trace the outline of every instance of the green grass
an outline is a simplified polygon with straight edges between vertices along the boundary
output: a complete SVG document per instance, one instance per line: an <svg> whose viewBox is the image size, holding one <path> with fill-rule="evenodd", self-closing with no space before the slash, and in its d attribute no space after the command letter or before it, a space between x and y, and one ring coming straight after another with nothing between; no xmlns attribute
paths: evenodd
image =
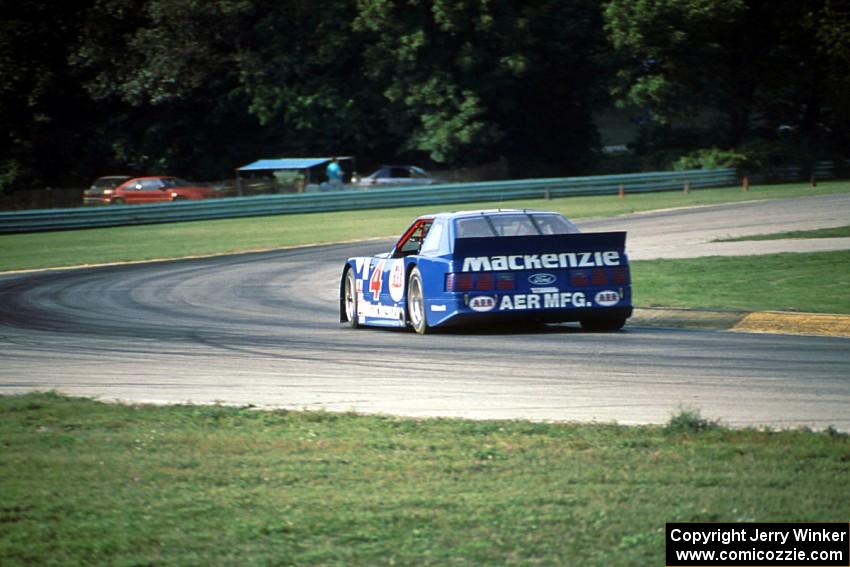
<svg viewBox="0 0 850 567"><path fill-rule="evenodd" d="M805 231L793 231L761 235L755 235L724 239L719 239L720 242L749 241L758 241L784 239L804 239L835 238L850 237L850 225L845 226L813 230Z"/></svg>
<svg viewBox="0 0 850 567"><path fill-rule="evenodd" d="M667 427L423 420L306 412L269 412L219 407L164 407L111 405L47 394L0 398L0 564L7 565L600 565L664 565L664 522L829 521L850 517L849 437L838 432L730 430L689 412L673 418Z"/></svg>
<svg viewBox="0 0 850 567"><path fill-rule="evenodd" d="M779 310L834 313L850 313L850 251L801 254L788 253L759 256L729 257L711 257L681 260L660 260L633 262L631 267L633 283L633 304L644 307L689 307L750 310Z"/></svg>
<svg viewBox="0 0 850 567"><path fill-rule="evenodd" d="M752 187L747 193L735 188L692 191L687 194L676 192L628 195L623 199L613 196L577 197L547 200L526 200L441 206L279 216L110 228L14 235L0 235L0 271L29 269L226 253L268 248L396 236L418 215L443 210L507 207L523 207L556 210L571 218L602 217L643 211L760 199L818 195L850 191L850 182L821 182L815 189L803 184Z"/></svg>

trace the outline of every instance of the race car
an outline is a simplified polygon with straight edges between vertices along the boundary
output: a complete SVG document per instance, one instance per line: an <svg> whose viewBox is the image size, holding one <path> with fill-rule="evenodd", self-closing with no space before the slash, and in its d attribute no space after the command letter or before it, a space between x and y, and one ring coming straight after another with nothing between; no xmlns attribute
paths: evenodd
<svg viewBox="0 0 850 567"><path fill-rule="evenodd" d="M591 330L620 330L632 313L630 275L625 246L626 232L581 233L574 223L555 212L509 209L432 214L417 218L405 231L389 252L371 257L347 258L342 270L340 286L340 321L350 326L411 327L420 335L437 328L468 324L520 321L547 323L578 321L583 328Z"/></svg>

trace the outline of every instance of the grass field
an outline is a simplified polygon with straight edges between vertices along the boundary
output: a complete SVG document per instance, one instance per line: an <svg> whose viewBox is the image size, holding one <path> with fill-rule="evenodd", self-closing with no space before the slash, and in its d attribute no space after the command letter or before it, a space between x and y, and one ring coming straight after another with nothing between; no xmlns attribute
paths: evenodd
<svg viewBox="0 0 850 567"><path fill-rule="evenodd" d="M801 184L750 187L750 191L744 192L739 188L701 190L688 193L672 192L628 195L623 199L613 196L577 197L548 200L529 200L481 203L424 208L420 207L334 213L323 213L152 225L13 235L0 235L0 271L204 255L309 244L397 236L418 215L443 209L466 209L508 207L525 207L559 211L571 218L601 217L650 210L752 200L827 194L850 191L850 182L821 182L816 188Z"/></svg>
<svg viewBox="0 0 850 567"><path fill-rule="evenodd" d="M801 254L786 253L760 256L728 257L711 257L682 260L658 260L632 262L633 304L642 307L687 307L748 310L772 310L850 314L850 251Z"/></svg>
<svg viewBox="0 0 850 567"><path fill-rule="evenodd" d="M837 432L729 430L683 412L664 427L421 420L308 412L270 412L218 407L162 407L110 405L46 394L0 398L0 565L540 565L664 565L664 522L843 521L850 517L850 438Z"/></svg>

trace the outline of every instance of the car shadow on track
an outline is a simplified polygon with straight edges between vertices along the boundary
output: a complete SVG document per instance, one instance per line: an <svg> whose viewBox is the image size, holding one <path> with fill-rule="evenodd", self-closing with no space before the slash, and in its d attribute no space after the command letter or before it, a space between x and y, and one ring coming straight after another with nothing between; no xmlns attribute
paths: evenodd
<svg viewBox="0 0 850 567"><path fill-rule="evenodd" d="M539 334L543 335L560 334L616 334L626 332L622 330L614 331L601 331L584 329L577 324L557 324L531 323L515 324L492 324L484 326L462 327L451 327L443 329L436 329L429 331L447 335L470 335L475 336L498 335L528 335Z"/></svg>
<svg viewBox="0 0 850 567"><path fill-rule="evenodd" d="M577 323L546 324L545 323L493 323L485 325L476 325L449 327L429 328L428 335L454 336L497 336L520 335L551 335L562 334L566 335L583 334L620 334L627 333L628 329L613 331L601 331L584 329ZM357 331L406 333L414 334L411 328L397 328L363 327Z"/></svg>

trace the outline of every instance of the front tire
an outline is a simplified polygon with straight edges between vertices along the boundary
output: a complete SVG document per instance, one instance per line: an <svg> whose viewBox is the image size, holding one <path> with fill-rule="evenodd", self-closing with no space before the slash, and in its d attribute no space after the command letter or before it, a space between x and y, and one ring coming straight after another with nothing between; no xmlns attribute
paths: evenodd
<svg viewBox="0 0 850 567"><path fill-rule="evenodd" d="M356 279L353 270L349 268L346 272L343 291L343 304L348 325L352 328L359 328L358 315L357 295L356 290Z"/></svg>
<svg viewBox="0 0 850 567"><path fill-rule="evenodd" d="M407 306L408 318L414 330L419 334L426 334L430 329L427 323L426 316L425 300L424 295L421 275L417 267L413 267L408 279Z"/></svg>

